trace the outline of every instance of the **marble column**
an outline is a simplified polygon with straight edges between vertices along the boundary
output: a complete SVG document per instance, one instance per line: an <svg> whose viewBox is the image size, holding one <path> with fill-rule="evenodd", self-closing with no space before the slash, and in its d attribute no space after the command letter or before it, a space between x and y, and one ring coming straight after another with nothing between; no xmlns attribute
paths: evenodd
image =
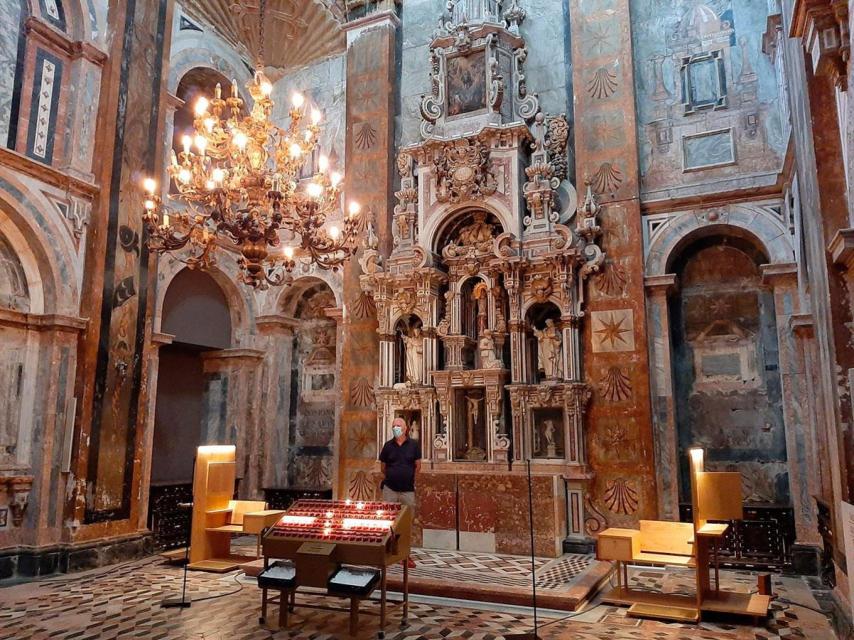
<svg viewBox="0 0 854 640"><path fill-rule="evenodd" d="M642 224L639 202L639 177L630 0L599 2L570 0L572 59L575 119L576 184L602 185L603 191L594 193L602 208L598 219L603 232L599 242L607 257L600 274L587 283L588 290L584 331L584 378L595 389L587 420L589 462L595 474L586 500L588 533L594 533L606 524L619 526L636 524L638 518L655 518L658 513L646 336ZM605 71L614 79L614 90L606 94L596 91L594 79ZM623 178L617 181L595 180L596 175L614 171ZM619 380L620 393L611 393L614 379Z"/></svg>
<svg viewBox="0 0 854 640"><path fill-rule="evenodd" d="M387 256L391 249L392 235L391 228L392 194L394 179L394 125L397 49L398 18L393 8L379 10L344 25L347 35L346 121L347 132L345 174L346 197L361 202L363 214L372 219L379 242L379 252ZM355 255L346 266L343 277L344 305L344 335L341 368L342 409L340 415L339 459L335 495L341 497L372 490L374 481L372 475L377 468L377 414L375 390L379 368L380 347L374 303L361 291L359 280L361 270ZM355 140L366 129L373 131L370 143L357 146Z"/></svg>
<svg viewBox="0 0 854 640"><path fill-rule="evenodd" d="M654 432L655 457L658 467L656 478L659 501L659 517L666 520L679 520L678 445L674 395L671 334L668 300L676 287L676 274L667 274L645 278L649 357L651 377L650 381L653 407L652 416Z"/></svg>
<svg viewBox="0 0 854 640"><path fill-rule="evenodd" d="M145 365L151 327L152 262L146 247L141 217L143 196L141 174L158 175L163 162L161 142L164 132L165 70L168 66L174 0L131 0L110 3L108 31L113 35L104 70L93 156L97 161L96 177L102 189L93 209L86 249L87 258L81 307L90 311L90 322L81 345L76 390L79 401L74 463L68 486L67 521L72 524L68 532L75 541L135 532L145 517L140 510L142 472L151 453L142 445L150 392Z"/></svg>

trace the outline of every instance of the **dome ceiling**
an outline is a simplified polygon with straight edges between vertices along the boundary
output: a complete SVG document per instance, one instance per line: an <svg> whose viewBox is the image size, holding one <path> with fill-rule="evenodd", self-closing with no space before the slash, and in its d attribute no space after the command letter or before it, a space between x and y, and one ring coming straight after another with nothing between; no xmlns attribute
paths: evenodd
<svg viewBox="0 0 854 640"><path fill-rule="evenodd" d="M283 70L302 66L345 49L346 37L340 26L343 19L343 11L340 0L268 0L266 11L266 28L264 58L265 65ZM197 19L210 25L228 42L234 46L251 61L255 60L259 51L260 41L258 22L259 0L183 0L182 4L188 17Z"/></svg>

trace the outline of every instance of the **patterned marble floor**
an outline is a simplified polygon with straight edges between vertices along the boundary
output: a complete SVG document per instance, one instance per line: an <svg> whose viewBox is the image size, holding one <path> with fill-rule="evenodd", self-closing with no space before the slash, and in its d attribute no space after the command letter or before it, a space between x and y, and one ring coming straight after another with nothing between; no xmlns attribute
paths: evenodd
<svg viewBox="0 0 854 640"><path fill-rule="evenodd" d="M288 630L270 631L258 625L260 592L252 581L235 573L223 575L190 572L188 590L196 600L188 610L160 609L160 600L180 589L181 569L163 564L156 557L88 572L0 588L0 640L20 639L105 640L120 638L148 638L156 640L296 639L305 640L347 639L348 614L298 608ZM808 610L776 603L765 628L728 624L676 625L626 618L624 609L596 605L595 601L580 614L567 621L555 612L542 612L540 635L543 639L606 640L761 640L783 638L805 638L811 640L832 640L834 636L825 617ZM398 613L392 613L386 632L388 640L440 640L444 638L467 638L473 640L498 640L509 634L531 630L532 619L528 610L428 599L411 603L408 625L400 627ZM630 577L636 586L675 592L690 589L690 574L678 571L635 570ZM775 592L813 607L818 606L802 579L775 577ZM722 583L725 589L748 590L756 581L750 574L723 572ZM377 638L377 618L365 615L361 619L359 639ZM504 557L484 557L474 562L499 563ZM515 562L507 562L503 569L513 576ZM320 598L302 595L299 601L318 602Z"/></svg>

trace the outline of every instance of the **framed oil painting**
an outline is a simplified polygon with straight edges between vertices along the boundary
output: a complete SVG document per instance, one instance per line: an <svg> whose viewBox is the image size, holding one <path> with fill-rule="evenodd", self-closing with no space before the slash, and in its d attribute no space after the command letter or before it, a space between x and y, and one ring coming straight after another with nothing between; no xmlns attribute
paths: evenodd
<svg viewBox="0 0 854 640"><path fill-rule="evenodd" d="M486 74L485 55L483 49L466 54L447 58L446 66L447 116L460 116L481 110L486 107Z"/></svg>

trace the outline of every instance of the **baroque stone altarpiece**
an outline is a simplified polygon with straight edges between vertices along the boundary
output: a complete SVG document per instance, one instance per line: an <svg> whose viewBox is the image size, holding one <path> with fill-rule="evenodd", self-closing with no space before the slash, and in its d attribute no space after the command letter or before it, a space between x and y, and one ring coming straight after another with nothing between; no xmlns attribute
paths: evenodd
<svg viewBox="0 0 854 640"><path fill-rule="evenodd" d="M421 142L401 149L397 157L400 186L393 215L393 250L383 257L370 227L361 259L361 286L376 302L380 343L377 445L388 439L387 426L395 416L403 416L412 424L432 473L476 473L496 476L525 473L524 460L531 459L533 473L567 481L566 495L554 495L564 515L549 535L584 537L584 488L591 475L585 456L584 415L592 390L582 378L580 333L585 303L585 279L600 268L605 256L598 245L598 207L589 189L580 208L567 174L568 121L564 115L545 115L525 83L526 45L518 30L525 15L515 2L502 10L500 1L450 2L430 47L431 90L422 100Z"/></svg>

